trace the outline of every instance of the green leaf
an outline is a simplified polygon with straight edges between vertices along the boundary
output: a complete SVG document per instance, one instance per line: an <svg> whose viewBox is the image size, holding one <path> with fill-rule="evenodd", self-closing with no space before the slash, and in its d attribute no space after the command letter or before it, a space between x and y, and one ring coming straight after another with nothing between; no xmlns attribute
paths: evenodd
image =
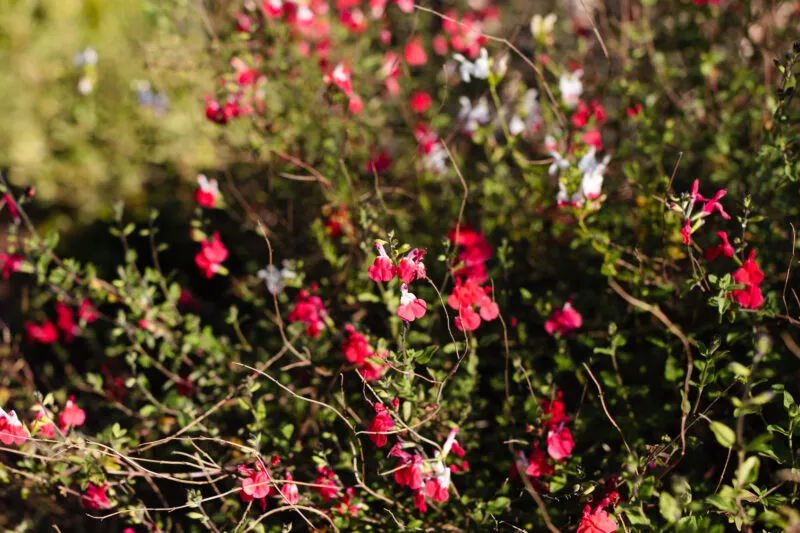
<svg viewBox="0 0 800 533"><path fill-rule="evenodd" d="M677 522L681 516L681 510L676 499L668 492L665 491L660 493L659 502L659 509L662 516L666 520L671 524Z"/></svg>
<svg viewBox="0 0 800 533"><path fill-rule="evenodd" d="M730 448L736 443L736 437L734 431L726 425L720 422L712 421L709 426L719 444L726 448Z"/></svg>
<svg viewBox="0 0 800 533"><path fill-rule="evenodd" d="M422 365L426 364L430 361L432 357L438 350L438 346L428 346L425 350L419 353L415 358L415 362Z"/></svg>
<svg viewBox="0 0 800 533"><path fill-rule="evenodd" d="M737 468L736 475L736 479L738 487L744 487L757 480L760 462L758 458L754 456L750 456Z"/></svg>
<svg viewBox="0 0 800 533"><path fill-rule="evenodd" d="M294 425L292 424L285 424L281 429L281 434L287 439L291 438L292 435L294 431Z"/></svg>

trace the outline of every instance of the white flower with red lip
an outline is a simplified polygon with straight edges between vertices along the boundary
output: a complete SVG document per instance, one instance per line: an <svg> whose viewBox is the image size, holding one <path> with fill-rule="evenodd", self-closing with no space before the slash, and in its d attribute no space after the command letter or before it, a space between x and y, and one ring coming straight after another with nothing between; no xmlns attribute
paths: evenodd
<svg viewBox="0 0 800 533"><path fill-rule="evenodd" d="M479 126L487 124L491 118L490 113L491 113L487 98L482 96L474 107L468 97L462 96L459 100L461 108L458 115L458 121L462 124L462 128L468 133L472 133L477 130Z"/></svg>
<svg viewBox="0 0 800 533"><path fill-rule="evenodd" d="M24 426L13 409L8 414L0 407L0 442L7 445L17 444L21 444L27 439L28 433Z"/></svg>
<svg viewBox="0 0 800 533"><path fill-rule="evenodd" d="M402 282L409 283L415 279L421 279L425 278L426 272L425 266L422 261L425 251L414 248L407 256L400 260L397 269L397 273Z"/></svg>
<svg viewBox="0 0 800 533"><path fill-rule="evenodd" d="M563 100L569 109L573 109L578 103L583 91L583 85L581 79L583 75L583 70L580 69L573 72L562 74L559 80L559 88Z"/></svg>
<svg viewBox="0 0 800 533"><path fill-rule="evenodd" d="M352 93L352 83L351 78L352 74L351 69L342 63L338 63L334 69L331 78L334 84L338 87L349 97Z"/></svg>
<svg viewBox="0 0 800 533"><path fill-rule="evenodd" d="M401 293L400 304L397 311L397 315L406 322L411 322L424 316L427 310L427 306L426 302L408 291L407 285L404 282L401 286Z"/></svg>
<svg viewBox="0 0 800 533"><path fill-rule="evenodd" d="M610 160L610 155L606 155L604 159L599 163L596 159L596 151L594 147L591 147L579 162L578 167L583 174L581 185L581 192L587 199L592 200L598 198L601 193L603 181L603 175Z"/></svg>
<svg viewBox="0 0 800 533"><path fill-rule="evenodd" d="M219 197L219 189L217 181L214 179L209 180L204 174L198 174L196 178L198 185L198 187L195 192L194 197L197 204L205 208L212 208L216 207Z"/></svg>

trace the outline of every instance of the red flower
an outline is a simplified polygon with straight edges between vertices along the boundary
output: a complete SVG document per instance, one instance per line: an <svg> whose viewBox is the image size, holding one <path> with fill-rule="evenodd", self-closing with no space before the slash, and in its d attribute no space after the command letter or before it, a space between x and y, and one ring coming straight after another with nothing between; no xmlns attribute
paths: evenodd
<svg viewBox="0 0 800 533"><path fill-rule="evenodd" d="M314 490L319 493L326 503L338 495L339 490L334 480L335 474L330 468L318 467L319 476L315 480L314 484L315 484Z"/></svg>
<svg viewBox="0 0 800 533"><path fill-rule="evenodd" d="M538 448L538 443L536 443L530 456L528 459L528 464L525 470L527 475L532 478L537 478L543 476L551 475L554 471L554 470L547 460L547 455Z"/></svg>
<svg viewBox="0 0 800 533"><path fill-rule="evenodd" d="M592 511L590 506L586 505L581 522L576 533L614 533L617 529L617 523L609 516L607 512L602 509L602 506L598 506Z"/></svg>
<svg viewBox="0 0 800 533"><path fill-rule="evenodd" d="M426 250L420 250L415 248L409 252L407 256L400 260L396 272L401 281L405 283L410 283L415 279L421 279L425 278L426 274L425 264L422 261Z"/></svg>
<svg viewBox="0 0 800 533"><path fill-rule="evenodd" d="M425 301L416 297L414 294L409 292L406 284L404 282L401 286L401 293L400 304L397 311L397 315L406 322L411 322L424 316L427 309L427 305Z"/></svg>
<svg viewBox="0 0 800 533"><path fill-rule="evenodd" d="M721 255L728 257L733 257L734 253L734 249L729 242L727 234L722 231L716 232L722 243L707 249L704 254L704 258L708 261L712 261Z"/></svg>
<svg viewBox="0 0 800 533"><path fill-rule="evenodd" d="M414 113L421 114L428 110L432 104L432 98L427 92L423 91L416 91L410 96L409 104L411 108Z"/></svg>
<svg viewBox="0 0 800 533"><path fill-rule="evenodd" d="M689 218L686 218L685 223L680 233L681 233L683 244L688 245L690 242L692 231L691 223Z"/></svg>
<svg viewBox="0 0 800 533"><path fill-rule="evenodd" d="M583 142L588 145L593 146L597 150L601 150L603 146L601 134L597 129L593 129L584 133L582 137Z"/></svg>
<svg viewBox="0 0 800 533"><path fill-rule="evenodd" d="M3 279L8 279L11 273L19 271L23 262L23 258L16 254L12 254L0 253L0 272L2 275Z"/></svg>
<svg viewBox="0 0 800 533"><path fill-rule="evenodd" d="M86 412L76 405L74 401L74 396L70 396L62 411L59 414L58 420L59 426L62 432L66 432L71 427L77 427L83 425L86 419Z"/></svg>
<svg viewBox="0 0 800 533"><path fill-rule="evenodd" d="M395 471L395 481L401 486L405 486L413 490L419 490L423 485L423 465L422 458L417 454L416 454L403 461L404 467Z"/></svg>
<svg viewBox="0 0 800 533"><path fill-rule="evenodd" d="M591 116L591 111L589 107L585 102L581 100L578 104L576 111L573 115L571 119L573 125L577 128L582 128L586 125L588 121Z"/></svg>
<svg viewBox="0 0 800 533"><path fill-rule="evenodd" d="M50 344L56 342L58 335L58 331L53 323L49 321L45 321L41 326L29 321L25 323L26 331L30 342L38 342L44 344Z"/></svg>
<svg viewBox="0 0 800 533"><path fill-rule="evenodd" d="M353 326L349 324L345 326L345 330L349 333L349 337L342 346L346 358L349 362L362 365L366 358L370 357L372 353L364 335L356 332Z"/></svg>
<svg viewBox="0 0 800 533"><path fill-rule="evenodd" d="M448 233L448 239L454 242L456 246L462 246L463 248L459 255L459 260L464 266L456 270L453 275L464 277L468 280L473 280L480 284L485 282L488 278L485 262L492 257L493 250L482 234L474 231L470 226L466 225L459 228L457 233L455 228ZM455 234L458 233L457 240Z"/></svg>
<svg viewBox="0 0 800 533"><path fill-rule="evenodd" d="M106 494L107 488L105 484L101 486L96 486L89 482L84 493L81 497L81 503L84 508L92 510L109 509L111 506Z"/></svg>
<svg viewBox="0 0 800 533"><path fill-rule="evenodd" d="M563 427L559 429L549 431L547 438L547 450L550 457L556 460L562 460L570 455L574 446L573 438L569 428Z"/></svg>
<svg viewBox="0 0 800 533"><path fill-rule="evenodd" d="M352 114L360 114L364 108L364 104L362 98L356 94L351 94L348 104L348 111Z"/></svg>
<svg viewBox="0 0 800 533"><path fill-rule="evenodd" d="M228 251L220 240L219 232L215 232L211 240L206 240L201 242L202 248L195 257L195 263L203 272L205 276L209 279L215 275L219 271L221 264L228 258Z"/></svg>
<svg viewBox="0 0 800 533"><path fill-rule="evenodd" d="M7 413L0 407L0 442L6 445L21 444L28 438L28 432L13 410Z"/></svg>
<svg viewBox="0 0 800 533"><path fill-rule="evenodd" d="M198 187L195 191L194 198L198 205L205 208L214 208L217 206L220 195L217 181L214 179L208 180L206 176L202 174L198 174L196 178L197 179Z"/></svg>
<svg viewBox="0 0 800 533"><path fill-rule="evenodd" d="M92 306L91 302L87 299L83 299L78 309L78 318L88 323L93 322L97 320L99 315L96 309Z"/></svg>
<svg viewBox="0 0 800 533"><path fill-rule="evenodd" d="M38 425L38 429L37 433L40 433L46 437L51 439L55 438L55 427L52 422L49 422ZM50 414L45 412L44 407L38 411L35 419L38 421L45 419L45 417L52 419Z"/></svg>
<svg viewBox="0 0 800 533"><path fill-rule="evenodd" d="M376 414L368 428L369 437L377 447L382 447L387 443L388 439L385 432L393 428L394 426L394 422L383 404L377 402L374 406Z"/></svg>
<svg viewBox="0 0 800 533"><path fill-rule="evenodd" d="M283 484L281 489L281 493L286 502L287 502L291 505L296 505L299 500L299 493L298 488L296 484L291 482L292 481L292 477L290 473L286 473L286 479L288 482Z"/></svg>
<svg viewBox="0 0 800 533"><path fill-rule="evenodd" d="M703 214L708 215L712 214L716 210L718 210L720 214L724 219L728 220L732 217L725 212L722 206L719 202L720 199L725 196L727 192L725 189L722 189L717 192L713 198L709 199L704 199L698 195L698 199L705 202L705 206L703 208Z"/></svg>
<svg viewBox="0 0 800 533"><path fill-rule="evenodd" d="M425 493L421 490L417 490L414 494L414 503L417 508L421 512L427 512L427 506L426 502Z"/></svg>
<svg viewBox="0 0 800 533"><path fill-rule="evenodd" d="M562 335L564 335L582 326L582 316L572 306L570 302L564 304L563 308L554 310L550 317L545 323L545 329L548 334L553 335L556 331Z"/></svg>
<svg viewBox="0 0 800 533"><path fill-rule="evenodd" d="M281 17L284 13L285 6L283 0L264 0L261 5L262 10L268 18L276 19Z"/></svg>
<svg viewBox="0 0 800 533"><path fill-rule="evenodd" d="M363 363L359 368L359 370L363 378L367 381L373 381L382 377L388 366L387 364L383 364L374 361L388 358L388 352L385 351L380 354L371 354L372 356Z"/></svg>
<svg viewBox="0 0 800 533"><path fill-rule="evenodd" d="M304 289L302 289L295 298L295 306L288 316L287 319L289 323L298 322L304 322L307 326L305 333L312 338L316 338L325 327L324 320L328 315L321 299L317 296L313 295ZM315 284L312 290L315 290L316 286Z"/></svg>
<svg viewBox="0 0 800 533"><path fill-rule="evenodd" d="M633 106L629 108L627 108L627 113L629 117L633 118L637 116L642 112L643 108L643 106L639 103L638 103Z"/></svg>
<svg viewBox="0 0 800 533"><path fill-rule="evenodd" d="M764 279L764 274L758 266L755 260L756 250L751 250L749 257L737 271L733 274L733 278L737 283L745 285L745 289L738 289L731 292L733 297L743 308L754 309L760 307L764 300L761 290L758 286Z"/></svg>
<svg viewBox="0 0 800 533"><path fill-rule="evenodd" d="M379 255L375 259L373 265L369 267L368 272L370 278L376 282L387 282L393 279L396 273L396 269L381 243L376 243L375 245Z"/></svg>
<svg viewBox="0 0 800 533"><path fill-rule="evenodd" d="M377 153L373 153L367 164L367 170L371 173L378 173L386 171L391 165L392 161L387 151L383 150Z"/></svg>
<svg viewBox="0 0 800 533"><path fill-rule="evenodd" d="M545 399L541 400L543 413L545 415L544 424L546 428L551 429L556 427L571 420L571 418L565 414L565 406L563 400L563 392L559 390L556 394L556 399L552 401Z"/></svg>
<svg viewBox="0 0 800 533"><path fill-rule="evenodd" d="M427 61L427 55L425 50L419 37L414 37L407 43L404 49L404 56L407 63L411 66L423 66Z"/></svg>
<svg viewBox="0 0 800 533"><path fill-rule="evenodd" d="M74 321L74 318L71 309L61 302L57 302L55 306L56 312L58 316L56 323L57 327L64 333L64 338L65 342L70 343L74 340L76 332L78 332L78 328Z"/></svg>
<svg viewBox="0 0 800 533"><path fill-rule="evenodd" d="M598 124L602 124L606 122L607 116L603 106L597 99L593 99L591 103L591 109L594 117Z"/></svg>
<svg viewBox="0 0 800 533"><path fill-rule="evenodd" d="M19 219L19 216L17 207L15 202L13 198L10 193L5 193L3 197L4 202L8 206L9 212L16 223Z"/></svg>

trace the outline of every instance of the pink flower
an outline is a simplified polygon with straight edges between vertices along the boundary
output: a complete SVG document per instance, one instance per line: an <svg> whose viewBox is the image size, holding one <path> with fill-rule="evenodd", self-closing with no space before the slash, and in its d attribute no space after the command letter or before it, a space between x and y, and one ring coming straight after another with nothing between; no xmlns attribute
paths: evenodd
<svg viewBox="0 0 800 533"><path fill-rule="evenodd" d="M350 97L348 104L348 111L352 114L356 115L361 113L364 108L364 104L362 99L358 94L353 93Z"/></svg>
<svg viewBox="0 0 800 533"><path fill-rule="evenodd" d="M379 354L374 354L369 358L360 366L359 370L363 378L367 381L374 381L382 377L389 365L379 362L388 357L388 351L385 351Z"/></svg>
<svg viewBox="0 0 800 533"><path fill-rule="evenodd" d="M734 249L729 242L727 234L720 230L717 234L720 239L721 239L722 243L707 249L704 254L704 258L708 261L712 261L721 255L728 257L733 257L734 253Z"/></svg>
<svg viewBox="0 0 800 533"><path fill-rule="evenodd" d="M257 464L257 469L253 471L243 465L239 465L239 472L248 476L242 482L242 487L239 493L241 499L247 504L255 499L259 499L263 511L266 509L266 497L270 496L273 492L271 475L266 470L263 464L259 461Z"/></svg>
<svg viewBox="0 0 800 533"><path fill-rule="evenodd" d="M602 509L602 506L598 506L592 511L590 506L586 505L581 522L576 533L614 533L617 529L617 523L609 516L607 512Z"/></svg>
<svg viewBox="0 0 800 533"><path fill-rule="evenodd" d="M473 331L477 329L481 322L480 317L470 305L459 309L459 315L455 319L456 328L460 331L466 330L469 331Z"/></svg>
<svg viewBox="0 0 800 533"><path fill-rule="evenodd" d="M414 294L409 292L407 286L404 282L401 286L401 293L400 304L397 311L397 315L406 322L411 322L424 316L427 309L427 305L425 301L416 297Z"/></svg>
<svg viewBox="0 0 800 533"><path fill-rule="evenodd" d="M299 500L299 493L298 488L296 484L291 482L292 481L292 477L290 473L286 473L286 480L290 482L282 484L281 493L286 501L291 505L296 505Z"/></svg>
<svg viewBox="0 0 800 533"><path fill-rule="evenodd" d="M546 454L540 450L537 443L536 443L528 460L528 464L525 470L527 475L532 478L537 478L543 476L551 475L554 471L553 467L548 463Z"/></svg>
<svg viewBox="0 0 800 533"><path fill-rule="evenodd" d="M554 310L550 317L545 323L545 329L548 334L552 335L557 332L564 335L582 326L582 316L572 307L571 302L567 301L561 309Z"/></svg>
<svg viewBox="0 0 800 533"><path fill-rule="evenodd" d="M633 118L637 116L642 112L643 108L642 104L638 103L633 106L629 108L626 110L627 114L629 117Z"/></svg>
<svg viewBox="0 0 800 533"><path fill-rule="evenodd" d="M264 0L261 5L262 10L268 18L276 19L281 17L284 13L285 6L283 0Z"/></svg>
<svg viewBox="0 0 800 533"><path fill-rule="evenodd" d="M70 396L63 409L59 414L58 420L59 426L62 432L66 432L71 427L77 427L83 425L86 419L86 412L76 405L74 401L74 396Z"/></svg>
<svg viewBox="0 0 800 533"><path fill-rule="evenodd" d="M410 283L415 279L421 279L425 278L426 274L425 264L422 261L426 250L420 250L415 248L409 252L407 256L400 260L397 269L397 274L401 281L405 283Z"/></svg>
<svg viewBox="0 0 800 533"><path fill-rule="evenodd" d="M415 91L411 96L409 102L411 109L414 113L421 114L428 110L432 104L432 98L427 92L423 91Z"/></svg>
<svg viewBox="0 0 800 533"><path fill-rule="evenodd" d="M439 478L432 478L425 485L425 493L436 502L443 502L448 500L449 496L449 483L445 484Z"/></svg>
<svg viewBox="0 0 800 533"><path fill-rule="evenodd" d="M566 426L559 429L549 431L547 438L547 450L550 457L556 460L562 460L570 455L574 446L573 438L570 430Z"/></svg>
<svg viewBox="0 0 800 533"><path fill-rule="evenodd" d="M591 116L591 111L588 105L582 100L578 104L576 112L573 115L571 119L573 125L577 128L582 128L586 125L588 121Z"/></svg>
<svg viewBox="0 0 800 533"><path fill-rule="evenodd" d="M197 178L198 187L195 191L194 198L198 205L205 208L215 208L217 205L220 197L218 185L216 179L208 180L206 176L198 173Z"/></svg>
<svg viewBox="0 0 800 533"><path fill-rule="evenodd" d="M377 447L382 447L387 443L388 438L385 432L392 429L394 426L394 422L382 403L376 403L374 407L376 414L368 428L369 437Z"/></svg>
<svg viewBox="0 0 800 533"><path fill-rule="evenodd" d="M57 341L58 335L58 331L53 323L49 321L46 321L40 325L27 321L25 324L26 333L30 342L36 342L44 344L51 344Z"/></svg>
<svg viewBox="0 0 800 533"><path fill-rule="evenodd" d="M407 63L411 66L423 66L427 61L427 55L419 37L414 37L409 40L404 49L404 56Z"/></svg>
<svg viewBox="0 0 800 533"><path fill-rule="evenodd" d="M8 414L0 407L0 442L6 445L21 444L28 438L28 432L13 409Z"/></svg>
<svg viewBox="0 0 800 533"><path fill-rule="evenodd" d="M397 272L382 243L375 243L378 254L374 261L373 265L369 267L368 272L370 278L376 282L388 282L392 280Z"/></svg>
<svg viewBox="0 0 800 533"><path fill-rule="evenodd" d="M2 275L3 279L9 279L11 273L19 271L23 263L23 258L17 254L12 254L0 253L0 272Z"/></svg>
<svg viewBox="0 0 800 533"><path fill-rule="evenodd" d="M205 276L209 279L215 275L219 271L221 264L228 258L228 251L220 240L219 232L215 232L211 240L206 240L201 242L201 249L195 257L195 263L203 272Z"/></svg>
<svg viewBox="0 0 800 533"><path fill-rule="evenodd" d="M89 482L84 493L81 497L81 503L85 509L96 510L107 509L111 507L111 505L106 495L107 485L96 486Z"/></svg>
<svg viewBox="0 0 800 533"><path fill-rule="evenodd" d="M395 0L396 5L398 6L400 10L406 13L410 13L413 12L415 3L414 4L414 0Z"/></svg>

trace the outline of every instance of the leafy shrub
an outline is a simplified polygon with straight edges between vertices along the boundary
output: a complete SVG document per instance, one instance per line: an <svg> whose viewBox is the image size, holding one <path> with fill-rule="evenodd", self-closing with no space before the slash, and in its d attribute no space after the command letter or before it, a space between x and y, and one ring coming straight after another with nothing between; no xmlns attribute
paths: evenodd
<svg viewBox="0 0 800 533"><path fill-rule="evenodd" d="M796 73L800 45L791 45L794 7L700 1L626 4L619 11L583 0L546 16L521 3L425 6L406 1L265 2L163 6L168 22L189 11L203 20L210 46L187 66L211 65L220 81L215 92L190 92L207 133L224 165L202 168L193 191L183 186L144 219L116 204L106 238L79 229L62 237L35 224L36 189L4 186L3 211L10 221L1 272L9 284L0 387L0 446L4 526L20 532L56 524L61 530L188 531L474 531L794 531L798 529L796 443L799 303L794 277L798 188ZM152 141L169 154L172 141Z"/></svg>

